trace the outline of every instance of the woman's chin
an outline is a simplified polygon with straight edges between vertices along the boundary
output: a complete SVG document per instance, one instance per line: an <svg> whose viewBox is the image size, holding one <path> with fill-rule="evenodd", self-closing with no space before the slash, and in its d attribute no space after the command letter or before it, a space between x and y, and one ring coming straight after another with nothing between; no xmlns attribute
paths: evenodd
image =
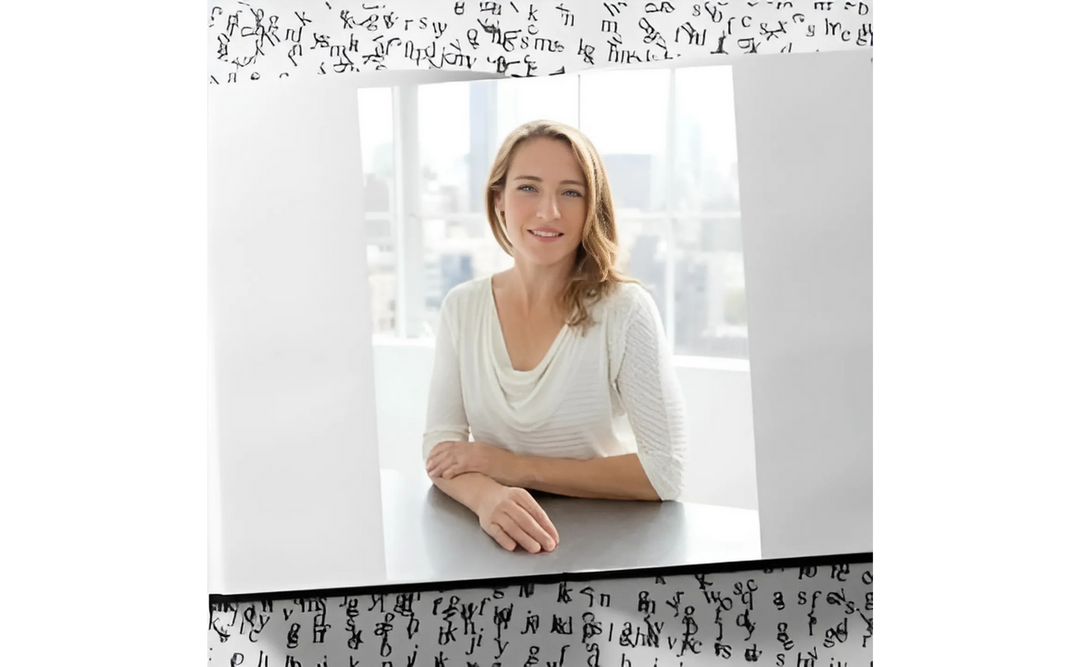
<svg viewBox="0 0 1080 667"><path fill-rule="evenodd" d="M522 252L520 251L515 253L515 258L527 262L528 264L540 267L556 267L571 261L572 254L564 250L558 251L551 250L546 252L542 247L539 251L532 249Z"/></svg>

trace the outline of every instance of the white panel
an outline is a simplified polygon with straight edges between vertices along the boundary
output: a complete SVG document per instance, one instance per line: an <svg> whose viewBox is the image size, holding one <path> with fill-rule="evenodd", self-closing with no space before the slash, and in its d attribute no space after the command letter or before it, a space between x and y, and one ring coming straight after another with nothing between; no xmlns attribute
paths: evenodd
<svg viewBox="0 0 1080 667"><path fill-rule="evenodd" d="M211 523L221 530L211 534L211 551L221 568L209 576L219 593L304 589L381 583L385 576L373 383L370 313L363 230L361 154L355 86L281 81L243 89L211 88L209 98L209 149L210 297L215 399L212 444L218 486L211 489Z"/></svg>
<svg viewBox="0 0 1080 667"><path fill-rule="evenodd" d="M742 60L734 67L734 76L744 252L749 322L749 345L763 558L872 551L872 80L870 54L857 52L754 57Z"/></svg>

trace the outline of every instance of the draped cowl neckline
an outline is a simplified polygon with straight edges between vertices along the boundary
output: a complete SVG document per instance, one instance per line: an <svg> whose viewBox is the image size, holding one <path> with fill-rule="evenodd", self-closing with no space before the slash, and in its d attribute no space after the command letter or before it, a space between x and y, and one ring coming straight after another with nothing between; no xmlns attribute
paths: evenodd
<svg viewBox="0 0 1080 667"><path fill-rule="evenodd" d="M529 431L539 427L554 413L558 406L558 395L566 390L559 382L566 374L557 372L558 367L573 360L574 345L569 326L564 324L539 364L531 370L518 370L513 368L503 333L494 294L492 278L488 277L486 288L486 307L482 309L481 335L485 338L483 347L488 358L486 380L499 389L495 400L501 399L502 405L496 406L511 425L520 430Z"/></svg>

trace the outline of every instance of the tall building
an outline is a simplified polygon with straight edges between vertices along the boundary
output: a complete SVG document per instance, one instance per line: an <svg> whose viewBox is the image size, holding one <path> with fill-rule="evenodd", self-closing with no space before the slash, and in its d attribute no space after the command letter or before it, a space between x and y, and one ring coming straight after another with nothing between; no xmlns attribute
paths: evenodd
<svg viewBox="0 0 1080 667"><path fill-rule="evenodd" d="M710 303L706 285L708 278L708 267L700 259L698 255L687 261L680 262L676 265L675 278L677 288L675 292L675 352L681 354L695 354L700 347L702 335L706 329L710 313L715 305Z"/></svg>
<svg viewBox="0 0 1080 667"><path fill-rule="evenodd" d="M439 256L441 279L441 289L443 297L456 286L474 278L473 259L471 254L457 253L449 254Z"/></svg>
<svg viewBox="0 0 1080 667"><path fill-rule="evenodd" d="M659 257L659 253L661 238L654 234L641 234L637 238L629 254L626 267L627 274L640 281L653 298L661 314L665 312L666 303L665 292L665 264Z"/></svg>
<svg viewBox="0 0 1080 667"><path fill-rule="evenodd" d="M395 334L396 276L392 273L370 273L369 278L373 324L373 332L377 334Z"/></svg>

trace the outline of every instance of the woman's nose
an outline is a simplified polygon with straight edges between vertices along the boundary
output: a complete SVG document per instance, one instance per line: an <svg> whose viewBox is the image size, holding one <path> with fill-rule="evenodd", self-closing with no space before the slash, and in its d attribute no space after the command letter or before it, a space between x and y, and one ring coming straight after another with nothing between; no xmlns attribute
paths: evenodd
<svg viewBox="0 0 1080 667"><path fill-rule="evenodd" d="M556 198L553 196L547 196L542 199L542 201L538 211L538 216L545 220L558 219L560 216Z"/></svg>

